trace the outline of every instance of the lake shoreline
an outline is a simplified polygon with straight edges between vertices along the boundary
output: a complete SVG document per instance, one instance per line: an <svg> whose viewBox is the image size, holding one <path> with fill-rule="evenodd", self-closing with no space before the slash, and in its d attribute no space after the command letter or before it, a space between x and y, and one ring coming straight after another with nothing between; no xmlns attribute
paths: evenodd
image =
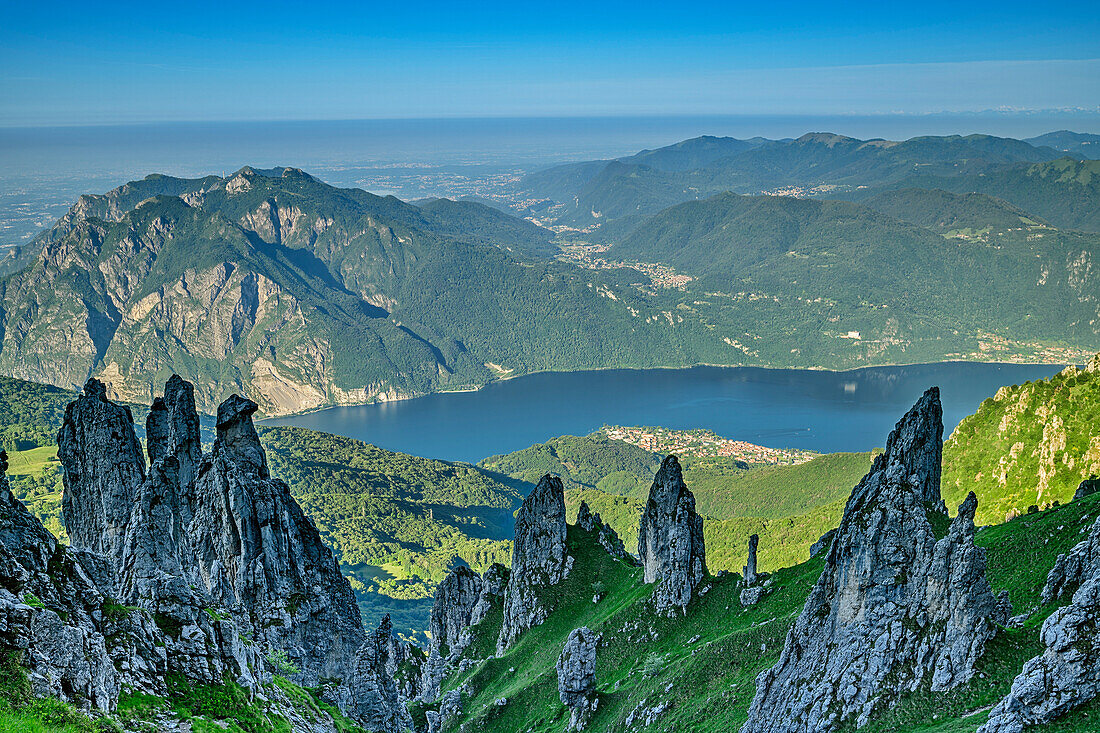
<svg viewBox="0 0 1100 733"><path fill-rule="evenodd" d="M522 449L560 435L586 435L608 424L629 426L654 425L676 430L703 428L723 437L773 448L809 450L821 453L865 451L881 445L897 420L929 386L941 386L947 432L1002 386L1047 378L1064 368L1060 365L955 361L895 366L875 366L843 371L749 367L696 366L688 368L631 369L541 372L495 382L475 391L433 393L418 399L328 408L299 415L264 419L262 426L292 425L349 437L392 451L456 462L475 463L489 456Z"/></svg>
<svg viewBox="0 0 1100 733"><path fill-rule="evenodd" d="M996 366L1044 367L1049 366L1063 369L1070 365L1057 362L1021 362L958 360L890 363L869 365L843 370L838 370L815 366L805 367L786 367L763 365L729 365L702 363L684 366L624 367L601 367L589 369L559 370L539 370L499 377L480 385L472 385L454 389L442 389L382 400L377 399L359 403L325 405L302 411L257 419L257 425L267 421L299 417L324 412L328 410L407 402L439 395L475 393L496 385L527 377L550 374L562 375L591 373L665 371L679 372L705 368L726 370L753 369L776 371L796 371L841 374L857 373L869 370L959 364L975 364ZM1083 367L1084 362L1075 366Z"/></svg>

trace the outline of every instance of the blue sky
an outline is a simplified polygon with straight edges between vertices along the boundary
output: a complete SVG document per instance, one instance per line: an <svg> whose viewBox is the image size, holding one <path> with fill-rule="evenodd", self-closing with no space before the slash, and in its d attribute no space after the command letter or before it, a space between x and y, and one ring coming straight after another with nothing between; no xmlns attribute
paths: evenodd
<svg viewBox="0 0 1100 733"><path fill-rule="evenodd" d="M669 114L871 114L1100 107L1100 6L1095 2L1023 3L824 3L820 2L692 3L460 3L207 2L165 3L15 3L3 0L0 40L0 125L57 125L146 121Z"/></svg>

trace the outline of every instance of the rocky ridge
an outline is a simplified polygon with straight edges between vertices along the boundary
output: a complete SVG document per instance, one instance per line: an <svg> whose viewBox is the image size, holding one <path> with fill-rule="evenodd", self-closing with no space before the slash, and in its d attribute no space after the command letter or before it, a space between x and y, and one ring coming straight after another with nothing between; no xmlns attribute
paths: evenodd
<svg viewBox="0 0 1100 733"><path fill-rule="evenodd" d="M174 376L150 411L147 422L148 467L140 448L129 409L108 401L105 386L94 379L67 409L58 440L65 492L63 512L73 546L61 547L12 495L5 476L0 483L0 640L21 654L34 694L54 696L86 709L111 713L122 690L167 696L166 678L174 673L192 683L218 685L231 681L257 694L278 673L306 685L322 685L327 698L351 716L381 732L408 728L404 702L394 683L397 658L404 653L386 619L373 634L365 634L348 582L283 482L271 477L251 417L258 405L235 395L220 405L213 451L202 454L192 385ZM326 713L306 722L287 697L267 691L266 700L284 711L294 731L334 731L334 724Z"/></svg>
<svg viewBox="0 0 1100 733"><path fill-rule="evenodd" d="M597 541L612 557L632 563L637 563L637 559L626 551L624 543L612 527L603 521L598 512L593 514L586 502L582 501L578 509L576 524L587 532L595 532Z"/></svg>
<svg viewBox="0 0 1100 733"><path fill-rule="evenodd" d="M758 676L756 693L741 733L822 733L852 719L859 726L895 695L927 685L933 692L947 690L970 679L985 644L1005 620L985 576L985 551L974 545L976 498L970 493L944 537L938 538L933 523L947 523L946 509L939 493L943 424L938 390L932 388L901 419L868 474L852 492L819 579L787 638L778 663Z"/></svg>

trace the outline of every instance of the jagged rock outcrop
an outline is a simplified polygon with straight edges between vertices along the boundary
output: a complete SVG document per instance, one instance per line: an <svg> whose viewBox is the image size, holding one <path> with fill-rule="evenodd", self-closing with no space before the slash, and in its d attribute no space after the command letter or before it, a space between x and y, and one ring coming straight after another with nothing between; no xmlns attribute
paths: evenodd
<svg viewBox="0 0 1100 733"><path fill-rule="evenodd" d="M572 630L556 663L559 697L561 701L570 711L570 715L567 730L583 730L597 706L596 683L595 673L596 665L596 652L602 636L585 626Z"/></svg>
<svg viewBox="0 0 1100 733"><path fill-rule="evenodd" d="M466 566L460 566L451 571L437 589L430 615L429 632L431 639L431 649L445 658L456 648L460 646L462 634L470 624L473 610L480 598L483 584L481 576Z"/></svg>
<svg viewBox="0 0 1100 733"><path fill-rule="evenodd" d="M754 585L757 579L757 550L759 542L759 537L756 533L749 537L747 562L743 569L743 584L747 587Z"/></svg>
<svg viewBox="0 0 1100 733"><path fill-rule="evenodd" d="M777 665L757 676L757 691L741 733L825 733L850 720L861 726L875 710L900 693L926 685L934 691L947 690L970 679L986 642L994 635L999 609L985 574L985 552L974 545L976 498L971 492L944 537L938 540L931 520L947 522L939 485L943 425L938 389L927 391L890 434L885 449L851 495L819 579L788 636Z"/></svg>
<svg viewBox="0 0 1100 733"><path fill-rule="evenodd" d="M576 525L588 532L595 532L597 541L612 557L635 565L637 561L630 553L626 551L624 543L612 527L603 521L599 513L593 514L585 501L582 501L578 509Z"/></svg>
<svg viewBox="0 0 1100 733"><path fill-rule="evenodd" d="M543 587L555 585L567 576L572 566L573 559L566 551L566 514L563 485L560 478L546 474L523 502L517 514L510 576L504 595L503 622L498 642L498 653L509 647L526 630L542 623L551 611L538 599L538 590Z"/></svg>
<svg viewBox="0 0 1100 733"><path fill-rule="evenodd" d="M1041 602L1045 605L1053 602L1073 592L1081 585L1088 580L1096 568L1100 567L1100 523L1096 523L1090 531L1089 537L1076 545L1067 553L1059 554L1054 565L1048 574L1041 596Z"/></svg>
<svg viewBox="0 0 1100 733"><path fill-rule="evenodd" d="M424 659L416 694L408 697L430 702L439 697L441 681L472 640L471 627L481 622L493 609L502 607L505 589L509 579L509 570L501 564L493 563L481 577L464 565L452 571L437 589L431 613L429 630L431 639L427 655Z"/></svg>
<svg viewBox="0 0 1100 733"><path fill-rule="evenodd" d="M133 417L129 408L107 401L105 385L96 380L89 380L81 397L68 405L58 437L58 457L64 467L65 489L62 502L67 533L73 546L113 558L121 554L126 530L138 491L145 478L145 460L133 427Z"/></svg>
<svg viewBox="0 0 1100 733"><path fill-rule="evenodd" d="M479 575L467 566L460 566L450 572L437 589L430 614L429 625L430 644L421 682L421 694L428 700L433 700L439 695L439 686L445 673L446 665L452 662L465 648L469 642L468 628L471 624L473 613L482 596L483 580Z"/></svg>
<svg viewBox="0 0 1100 733"><path fill-rule="evenodd" d="M706 574L706 564L702 517L695 512L695 498L684 483L678 459L670 454L663 462L650 489L648 500L640 520L638 553L644 572L644 582L649 583L659 582L652 595L658 611L667 612L684 609L691 599L694 591Z"/></svg>
<svg viewBox="0 0 1100 733"><path fill-rule="evenodd" d="M354 668L347 685L348 699L345 704L351 715L369 731L403 731L411 728L412 721L393 677L396 661L393 657L394 641L390 616L386 614L379 626L356 652L354 660Z"/></svg>
<svg viewBox="0 0 1100 733"><path fill-rule="evenodd" d="M108 401L103 384L91 379L80 397L68 407L58 439L65 488L64 515L74 546L65 553L86 585L73 596L99 604L113 604L109 629L90 627L109 643L85 653L69 631L53 629L50 637L66 641L78 657L107 659L116 679L100 684L107 692L91 704L109 710L121 687L164 695L164 675L177 672L192 680L217 684L228 678L250 688L276 671L307 685L324 684L346 712L377 731L397 731L406 728L404 706L393 679L403 650L387 623L367 637L350 587L332 555L283 482L272 478L252 420L257 404L235 395L219 406L213 451L203 456L192 385L173 376L147 418L148 470L141 454L129 410ZM275 653L284 654L290 665L276 670Z"/></svg>
<svg viewBox="0 0 1100 733"><path fill-rule="evenodd" d="M815 542L811 545L810 552L810 557L812 558L817 556L823 551L828 549L831 544L836 533L836 530L830 530L824 534Z"/></svg>
<svg viewBox="0 0 1100 733"><path fill-rule="evenodd" d="M154 643L156 628L139 614L127 612L107 616L102 612L107 599L95 586L77 555L58 543L11 492L7 476L7 456L0 451L0 647L18 652L35 695L56 697L81 707L112 711L124 683L138 691L164 694L163 683L157 684L165 668L163 650L158 651ZM137 665L130 663L116 666L107 639L117 633L121 644L145 653Z"/></svg>
<svg viewBox="0 0 1100 733"><path fill-rule="evenodd" d="M462 694L468 690L465 685L461 688L449 691L442 696L439 701L438 711L427 710L425 714L427 725L427 733L441 733L447 722L461 713L462 709Z"/></svg>
<svg viewBox="0 0 1100 733"><path fill-rule="evenodd" d="M103 384L91 379L82 395L69 407L58 438L65 485L64 516L74 547L103 554L113 565L113 587L120 601L149 609L166 620L170 665L192 678L215 683L226 675L249 687L255 683L254 671L264 668L263 658L273 649L284 650L299 671L295 680L314 685L320 677L344 678L355 652L365 638L352 592L328 549L283 482L271 479L251 417L257 405L234 395L218 409L217 434L211 454L202 457L192 386L176 376L167 383L164 397L153 405L147 423L150 465L146 473L129 411L108 401Z"/></svg>
<svg viewBox="0 0 1100 733"><path fill-rule="evenodd" d="M1028 661L1014 681L1009 694L994 707L979 733L1020 733L1032 726L1050 722L1070 711L1100 696L1100 520L1096 520L1087 539L1078 544L1068 555L1060 556L1043 592L1044 604L1062 596L1072 588L1076 589L1069 604L1057 610L1046 619L1041 630L1041 639L1046 648L1042 654ZM1063 558L1073 558L1064 563Z"/></svg>

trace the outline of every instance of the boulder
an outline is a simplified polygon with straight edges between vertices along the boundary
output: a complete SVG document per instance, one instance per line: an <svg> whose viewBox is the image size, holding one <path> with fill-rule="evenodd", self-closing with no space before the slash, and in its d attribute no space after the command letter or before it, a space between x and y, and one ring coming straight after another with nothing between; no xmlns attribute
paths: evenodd
<svg viewBox="0 0 1100 733"><path fill-rule="evenodd" d="M591 715L597 706L595 670L596 666L596 652L602 636L587 627L582 627L571 631L556 665L560 701L571 711L567 730L581 730L585 728Z"/></svg>
<svg viewBox="0 0 1100 733"><path fill-rule="evenodd" d="M694 591L706 574L706 564L702 517L696 513L694 496L684 484L680 464L675 456L670 455L663 462L650 489L649 496L640 521L638 553L646 583L658 583L652 595L658 612L669 613L685 609L692 597Z"/></svg>
<svg viewBox="0 0 1100 733"><path fill-rule="evenodd" d="M1076 490L1072 500L1077 501L1100 492L1100 478L1092 475L1087 479L1082 481Z"/></svg>

